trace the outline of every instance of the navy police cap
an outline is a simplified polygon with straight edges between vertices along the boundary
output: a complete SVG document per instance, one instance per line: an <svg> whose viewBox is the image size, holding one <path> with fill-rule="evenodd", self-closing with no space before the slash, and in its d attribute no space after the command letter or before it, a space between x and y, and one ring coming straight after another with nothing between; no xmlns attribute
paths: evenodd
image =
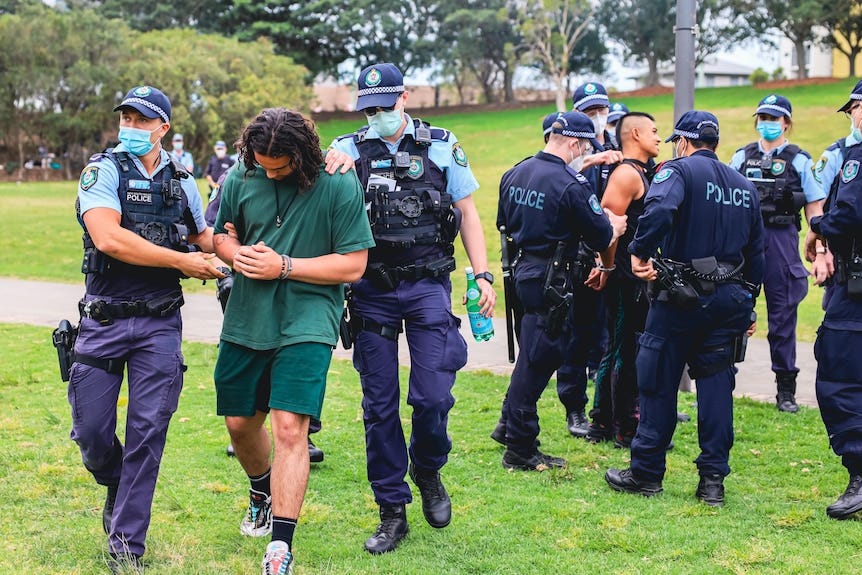
<svg viewBox="0 0 862 575"><path fill-rule="evenodd" d="M841 112L847 112L854 102L862 101L862 80L859 80L853 89L846 104L837 111Z"/></svg>
<svg viewBox="0 0 862 575"><path fill-rule="evenodd" d="M629 110L625 104L618 102L616 102L611 105L607 120L608 123L613 123L618 121L623 116L629 113Z"/></svg>
<svg viewBox="0 0 862 575"><path fill-rule="evenodd" d="M554 122L560 114L560 112L554 112L547 115L544 119L542 124L543 134L544 136L548 136L551 132L552 127Z"/></svg>
<svg viewBox="0 0 862 575"><path fill-rule="evenodd" d="M594 126L592 120L584 113L577 111L568 111L570 112L560 113L554 121L551 128L551 133L558 134L571 138L588 139L591 143L595 150L601 150L602 148L598 141L595 139L596 135Z"/></svg>
<svg viewBox="0 0 862 575"><path fill-rule="evenodd" d="M361 111L365 109L379 107L384 108L393 107L398 98L405 90L402 73L393 63L382 63L366 67L360 73L358 80L358 95L356 110Z"/></svg>
<svg viewBox="0 0 862 575"><path fill-rule="evenodd" d="M146 117L151 119L160 118L165 122L169 124L171 115L171 104L167 96L159 90L150 86L138 86L128 92L122 102L112 110L116 112L124 108L131 108L136 110Z"/></svg>
<svg viewBox="0 0 862 575"><path fill-rule="evenodd" d="M761 114L766 114L775 117L785 117L789 119L792 117L792 107L788 99L780 95L774 94L770 94L763 98L759 103L754 115Z"/></svg>
<svg viewBox="0 0 862 575"><path fill-rule="evenodd" d="M573 106L575 110L580 111L596 106L609 106L609 99L606 90L602 84L593 82L589 82L579 86L575 90L573 96Z"/></svg>
<svg viewBox="0 0 862 575"><path fill-rule="evenodd" d="M718 119L712 114L706 111L692 110L683 114L677 122L674 128L672 135L665 140L665 142L670 142L675 140L682 136L690 140L699 140L707 142L717 142L719 139L719 130Z"/></svg>

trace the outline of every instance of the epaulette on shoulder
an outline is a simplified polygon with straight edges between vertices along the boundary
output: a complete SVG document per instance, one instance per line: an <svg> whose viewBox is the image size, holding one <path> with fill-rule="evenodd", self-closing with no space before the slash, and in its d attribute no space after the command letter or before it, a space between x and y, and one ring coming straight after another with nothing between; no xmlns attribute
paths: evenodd
<svg viewBox="0 0 862 575"><path fill-rule="evenodd" d="M351 134L346 134L335 139L339 141L346 139L353 139L354 143L360 143L364 141L369 126L367 125L360 128L355 132Z"/></svg>
<svg viewBox="0 0 862 575"><path fill-rule="evenodd" d="M430 138L433 140L448 141L451 135L451 131L441 128L432 126L428 123L418 118L414 118L413 121L415 129L424 128L430 132Z"/></svg>
<svg viewBox="0 0 862 575"><path fill-rule="evenodd" d="M95 153L88 158L88 163L92 163L99 162L106 159L110 159L110 156L114 148L106 148L104 151Z"/></svg>
<svg viewBox="0 0 862 575"><path fill-rule="evenodd" d="M578 182L582 184L589 184L589 182L583 174L579 172L575 172L575 177Z"/></svg>
<svg viewBox="0 0 862 575"><path fill-rule="evenodd" d="M170 163L171 161L172 171L174 175L181 179L185 179L190 177L189 173L185 166L177 160L171 157Z"/></svg>

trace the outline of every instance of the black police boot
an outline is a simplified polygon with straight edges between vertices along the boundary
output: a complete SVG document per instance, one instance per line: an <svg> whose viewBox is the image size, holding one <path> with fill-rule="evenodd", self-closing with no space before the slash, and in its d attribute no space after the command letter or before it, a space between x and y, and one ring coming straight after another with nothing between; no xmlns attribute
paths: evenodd
<svg viewBox="0 0 862 575"><path fill-rule="evenodd" d="M102 516L103 529L106 534L110 534L112 516L117 496L118 486L108 486Z"/></svg>
<svg viewBox="0 0 862 575"><path fill-rule="evenodd" d="M635 476L630 468L621 470L610 468L605 475L605 479L611 488L617 491L638 494L648 497L659 494L663 491L661 482L652 482L640 480Z"/></svg>
<svg viewBox="0 0 862 575"><path fill-rule="evenodd" d="M614 436L612 429L608 426L594 421L589 424L585 438L587 442L598 444L603 442L612 440Z"/></svg>
<svg viewBox="0 0 862 575"><path fill-rule="evenodd" d="M563 468L567 467L567 463L564 459L547 455L537 450L529 457L525 457L508 448L507 448L502 457L502 466L507 469L512 470L535 471L543 471L556 468Z"/></svg>
<svg viewBox="0 0 862 575"><path fill-rule="evenodd" d="M365 545L365 549L372 554L381 554L394 550L400 542L407 534L409 530L406 513L406 509L404 505L380 505L380 522L373 536L366 540Z"/></svg>
<svg viewBox="0 0 862 575"><path fill-rule="evenodd" d="M724 493L723 476L716 474L711 475L701 475L695 494L698 499L707 505L717 507L723 506L724 502Z"/></svg>
<svg viewBox="0 0 862 575"><path fill-rule="evenodd" d="M417 470L411 461L408 467L408 473L410 477L420 490L423 513L429 525L435 528L442 528L447 526L451 519L451 500L442 482L438 471L425 471Z"/></svg>
<svg viewBox="0 0 862 575"><path fill-rule="evenodd" d="M796 373L780 373L776 375L777 392L776 399L777 410L789 413L796 413L799 409L795 399L796 383Z"/></svg>
<svg viewBox="0 0 862 575"><path fill-rule="evenodd" d="M589 424L584 409L570 411L567 416L567 430L573 437L580 438L586 437L589 429Z"/></svg>
<svg viewBox="0 0 862 575"><path fill-rule="evenodd" d="M319 448L308 438L308 446L310 462L314 463L318 463L324 461L324 452Z"/></svg>
<svg viewBox="0 0 862 575"><path fill-rule="evenodd" d="M842 495L832 504L827 507L826 512L828 516L837 519L844 519L862 509L862 475L855 475L850 477L848 486Z"/></svg>
<svg viewBox="0 0 862 575"><path fill-rule="evenodd" d="M490 438L502 445L506 446L506 422L501 419L498 422L495 428L490 435Z"/></svg>

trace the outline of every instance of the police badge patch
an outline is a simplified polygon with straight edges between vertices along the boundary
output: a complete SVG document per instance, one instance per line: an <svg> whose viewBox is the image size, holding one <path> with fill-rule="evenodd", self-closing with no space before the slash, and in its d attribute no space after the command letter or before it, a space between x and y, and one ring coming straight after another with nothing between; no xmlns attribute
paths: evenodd
<svg viewBox="0 0 862 575"><path fill-rule="evenodd" d="M815 179L818 183L822 183L822 173L826 165L828 160L825 156L821 156L821 157L816 164L813 169L813 175Z"/></svg>
<svg viewBox="0 0 862 575"><path fill-rule="evenodd" d="M468 162L466 154L460 144L461 143L457 143L453 145L452 152L453 158L457 164L463 167L467 166Z"/></svg>
<svg viewBox="0 0 862 575"><path fill-rule="evenodd" d="M589 197L588 202L593 212L597 214L602 214L603 212L602 208L595 194L594 194Z"/></svg>
<svg viewBox="0 0 862 575"><path fill-rule="evenodd" d="M417 179L421 177L424 173L424 166L423 161L421 156L410 156L410 163L407 171L407 175L413 179Z"/></svg>
<svg viewBox="0 0 862 575"><path fill-rule="evenodd" d="M660 183L666 181L673 173L672 169L667 168L663 168L654 178L652 183Z"/></svg>
<svg viewBox="0 0 862 575"><path fill-rule="evenodd" d="M770 170L773 175L779 175L784 173L786 165L786 161L779 159L773 159Z"/></svg>
<svg viewBox="0 0 862 575"><path fill-rule="evenodd" d="M85 191L89 189L97 182L99 169L97 166L87 166L83 171L80 178L80 185L81 189Z"/></svg>
<svg viewBox="0 0 862 575"><path fill-rule="evenodd" d="M372 87L377 86L381 81L382 75L376 68L372 68L366 75L365 82L367 86Z"/></svg>
<svg viewBox="0 0 862 575"><path fill-rule="evenodd" d="M856 160L848 160L845 164L841 172L841 179L843 183L848 183L854 179L858 175L860 164L860 162Z"/></svg>

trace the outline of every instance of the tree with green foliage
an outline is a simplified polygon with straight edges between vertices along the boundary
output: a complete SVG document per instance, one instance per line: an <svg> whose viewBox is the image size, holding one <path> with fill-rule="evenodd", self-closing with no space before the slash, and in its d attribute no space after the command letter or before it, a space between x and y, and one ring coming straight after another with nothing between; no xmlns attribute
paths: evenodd
<svg viewBox="0 0 862 575"><path fill-rule="evenodd" d="M205 31L218 31L222 21L228 17L231 7L230 0L164 0L149 3L136 0L67 0L66 4L71 9L93 9L105 18L121 20L133 29L144 32L148 31L187 27Z"/></svg>
<svg viewBox="0 0 862 575"><path fill-rule="evenodd" d="M604 75L608 68L608 58L610 50L601 28L592 26L575 46L570 54L568 67L571 74L586 74L598 77Z"/></svg>
<svg viewBox="0 0 862 575"><path fill-rule="evenodd" d="M827 17L825 25L832 33L826 37L826 45L839 51L848 58L849 66L849 76L856 77L856 58L862 51L862 3L858 0L837 0L834 12Z"/></svg>
<svg viewBox="0 0 862 575"><path fill-rule="evenodd" d="M843 6L840 1L836 3L825 3L820 0L799 0L789 3L784 0L739 0L740 10L744 13L754 29L762 33L771 30L776 30L793 42L797 68L796 75L798 79L804 79L808 77L806 53L811 44L822 43L825 39L819 31L832 19L841 14Z"/></svg>
<svg viewBox="0 0 862 575"><path fill-rule="evenodd" d="M570 57L576 46L587 34L595 13L595 7L587 0L520 0L515 2L519 28L533 61L540 70L551 78L556 90L556 108L561 111L567 109L569 66Z"/></svg>
<svg viewBox="0 0 862 575"><path fill-rule="evenodd" d="M673 30L675 7L675 0L603 0L599 8L598 17L608 36L623 46L622 55L626 62L631 59L646 63L648 71L644 82L648 86L659 85L659 67L662 62L669 62L673 58L675 42Z"/></svg>
<svg viewBox="0 0 862 575"><path fill-rule="evenodd" d="M172 131L183 133L186 146L197 158L208 158L215 140L233 141L238 137L244 124L265 107L282 106L308 113L313 95L304 82L307 70L285 57L276 55L272 43L263 38L255 42L242 42L217 35L200 34L186 29L157 31L139 35L130 48L136 57L122 66L124 86L134 86L147 79L166 93L172 99Z"/></svg>
<svg viewBox="0 0 862 575"><path fill-rule="evenodd" d="M498 101L496 90L502 88L504 102L511 102L515 100L512 81L520 56L525 50L506 5L506 0L480 0L476 2L470 2L467 7L456 9L446 17L441 26L436 58L449 66L450 74L462 78L463 74L458 67L466 69L480 82L486 103ZM454 5L464 5L460 2Z"/></svg>

